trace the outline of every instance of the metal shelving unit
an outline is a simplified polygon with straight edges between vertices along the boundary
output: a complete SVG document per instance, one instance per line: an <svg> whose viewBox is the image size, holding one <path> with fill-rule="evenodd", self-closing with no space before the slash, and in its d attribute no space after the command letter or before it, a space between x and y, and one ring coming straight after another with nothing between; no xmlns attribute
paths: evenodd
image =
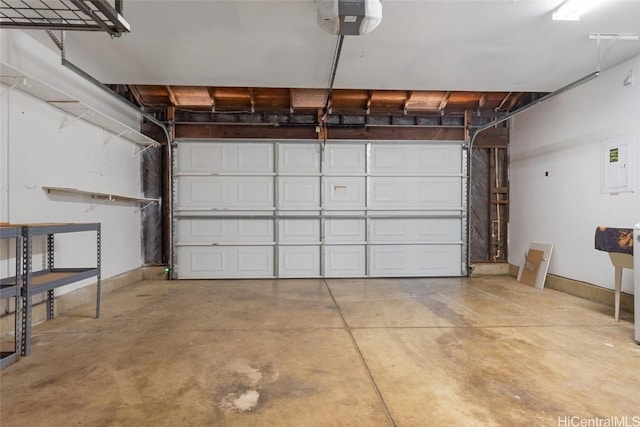
<svg viewBox="0 0 640 427"><path fill-rule="evenodd" d="M127 21L122 16L122 6L123 0L110 1L106 0L67 0L13 1L3 0L0 4L0 24L7 28L53 30L102 31L115 37L130 31L130 27Z"/></svg>
<svg viewBox="0 0 640 427"><path fill-rule="evenodd" d="M101 223L71 223L69 224L30 224L22 226L22 233L23 243L22 247L23 267L22 271L24 277L22 289L23 302L22 313L22 326L21 353L24 357L30 353L30 346L32 315L32 296L43 292L47 292L47 320L54 318L54 289L63 286L92 277L97 277L96 304L96 318L100 317L101 279ZM72 268L56 268L54 262L54 235L62 233L85 232L96 231L96 247L97 255L95 267ZM32 263L33 237L47 235L47 266L44 270L32 272Z"/></svg>
<svg viewBox="0 0 640 427"><path fill-rule="evenodd" d="M21 293L22 281L21 267L22 231L21 226L4 225L0 225L0 239L14 239L15 243L15 275L13 276L0 279L0 299L15 298L15 330L14 347L13 351L2 351L2 355L0 363L0 370L1 370L13 363L18 359L21 348L21 336L22 306L23 306Z"/></svg>

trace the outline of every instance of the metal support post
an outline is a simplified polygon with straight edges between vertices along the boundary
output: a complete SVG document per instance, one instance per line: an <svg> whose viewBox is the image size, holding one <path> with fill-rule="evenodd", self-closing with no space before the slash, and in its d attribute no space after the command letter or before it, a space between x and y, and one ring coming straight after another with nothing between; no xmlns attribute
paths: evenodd
<svg viewBox="0 0 640 427"><path fill-rule="evenodd" d="M31 304L32 300L30 292L32 267L32 259L31 255L32 251L32 233L30 227L22 227L23 240L22 256L23 266L22 274L23 276L22 299L22 324L21 355L26 356L30 353L31 317Z"/></svg>
<svg viewBox="0 0 640 427"><path fill-rule="evenodd" d="M369 212L369 205L371 198L371 182L370 178L371 170L371 143L367 142L365 149L366 150L365 167L365 277L370 277L370 258L371 254L370 241L370 235L371 222Z"/></svg>
<svg viewBox="0 0 640 427"><path fill-rule="evenodd" d="M462 189L461 193L462 199L461 203L462 209L462 219L461 223L462 227L462 249L461 260L462 258L461 272L462 276L469 276L471 273L470 269L471 265L470 256L470 219L470 199L470 187L471 171L469 164L472 158L472 151L470 143L462 146Z"/></svg>
<svg viewBox="0 0 640 427"><path fill-rule="evenodd" d="M54 234L47 234L47 263L49 271L54 269ZM54 289L47 291L46 304L47 309L46 314L47 320L50 320L54 318Z"/></svg>
<svg viewBox="0 0 640 427"><path fill-rule="evenodd" d="M170 216L169 220L170 228L170 233L169 264L170 268L169 277L171 279L178 279L176 270L177 260L177 217L175 207L177 204L176 194L177 186L177 179L176 175L177 167L177 145L169 143L166 148L168 157L168 162L170 173L168 179L168 183L170 186L170 198L167 210Z"/></svg>
<svg viewBox="0 0 640 427"><path fill-rule="evenodd" d="M15 267L16 288L17 286L15 305L15 342L14 346L16 357L21 353L22 349L21 343L23 342L22 331L23 316L24 310L23 311L24 298L22 294L23 288L22 263L23 239L20 232L16 237L15 256L16 254Z"/></svg>
<svg viewBox="0 0 640 427"><path fill-rule="evenodd" d="M97 251L97 273L96 296L96 318L100 317L101 290L101 226L102 225L98 224L96 239Z"/></svg>
<svg viewBox="0 0 640 427"><path fill-rule="evenodd" d="M274 235L273 238L274 244L273 251L274 249L273 260L273 274L275 278L279 278L280 273L279 262L280 257L279 232L279 205L280 201L279 192L279 148L279 143L275 142L272 146L274 151L273 154L273 160L274 164L273 168L274 172L273 181L273 191L274 199L273 204L274 208L273 231Z"/></svg>
<svg viewBox="0 0 640 427"><path fill-rule="evenodd" d="M325 259L326 255L325 252L327 248L325 241L325 209L324 211L325 201L324 176L325 164L325 152L326 145L323 140L320 140L319 153L319 170L320 174L319 181L320 190L319 217L319 236L320 246L319 250L320 254L320 276L325 277L326 270L325 265Z"/></svg>

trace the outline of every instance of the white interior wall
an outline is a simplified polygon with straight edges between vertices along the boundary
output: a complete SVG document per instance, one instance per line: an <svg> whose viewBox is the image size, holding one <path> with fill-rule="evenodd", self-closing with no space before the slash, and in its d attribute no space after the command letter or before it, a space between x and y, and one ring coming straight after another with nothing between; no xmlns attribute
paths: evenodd
<svg viewBox="0 0 640 427"><path fill-rule="evenodd" d="M138 147L90 123L79 120L61 129L61 124L69 118L64 112L17 89L12 89L2 95L0 116L2 128L0 135L2 206L0 210L0 221L15 223L54 222L100 222L102 226L102 278L108 278L141 266L140 225L139 205L109 202L99 205L87 196L59 196L47 194L42 186L72 187L90 191L138 196L140 192L140 157L136 154ZM2 61L51 85L70 94L107 115L136 128L138 121L137 113L114 103L110 95L84 82L78 82L78 76L60 65L60 58L21 31L0 31L3 50ZM56 235L56 267L82 267L96 265L95 232ZM44 238L34 241L34 271L44 266ZM4 243L1 260L3 276L12 267L12 255ZM91 283L93 278L85 282L68 286L56 291L61 294Z"/></svg>
<svg viewBox="0 0 640 427"><path fill-rule="evenodd" d="M554 245L549 273L613 289L614 285L614 270L606 253L594 249L594 233L597 226L630 227L640 222L640 124L640 56L600 74L597 78L513 118L511 127L510 204L510 222L509 263L520 265L531 242L546 242ZM632 135L635 152L631 162L635 167L635 191L616 194L601 193L602 141L609 138ZM623 274L623 292L633 293L632 271L626 270ZM623 86L623 80L635 69L635 85Z"/></svg>

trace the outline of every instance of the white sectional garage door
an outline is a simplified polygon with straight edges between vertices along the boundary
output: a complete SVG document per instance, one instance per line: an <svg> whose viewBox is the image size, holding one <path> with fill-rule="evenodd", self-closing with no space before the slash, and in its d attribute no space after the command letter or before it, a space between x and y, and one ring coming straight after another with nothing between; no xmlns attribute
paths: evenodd
<svg viewBox="0 0 640 427"><path fill-rule="evenodd" d="M453 276L466 275L466 152L461 142L408 142L338 141L322 144L318 141L207 141L179 141L174 153L174 277L181 278L362 277Z"/></svg>

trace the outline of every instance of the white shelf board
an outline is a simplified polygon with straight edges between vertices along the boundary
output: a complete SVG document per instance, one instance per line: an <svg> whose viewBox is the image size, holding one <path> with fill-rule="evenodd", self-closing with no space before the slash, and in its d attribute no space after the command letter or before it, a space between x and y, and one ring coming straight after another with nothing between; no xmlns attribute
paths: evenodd
<svg viewBox="0 0 640 427"><path fill-rule="evenodd" d="M0 82L7 86L21 91L40 99L72 116L79 117L83 120L93 124L138 145L160 145L155 141L132 128L104 114L46 83L16 69L10 65L0 62Z"/></svg>
<svg viewBox="0 0 640 427"><path fill-rule="evenodd" d="M111 201L131 202L140 203L160 203L160 198L148 198L123 195L90 191L67 187L55 187L43 186L42 188L49 193L68 194L74 194L88 196L95 199Z"/></svg>

